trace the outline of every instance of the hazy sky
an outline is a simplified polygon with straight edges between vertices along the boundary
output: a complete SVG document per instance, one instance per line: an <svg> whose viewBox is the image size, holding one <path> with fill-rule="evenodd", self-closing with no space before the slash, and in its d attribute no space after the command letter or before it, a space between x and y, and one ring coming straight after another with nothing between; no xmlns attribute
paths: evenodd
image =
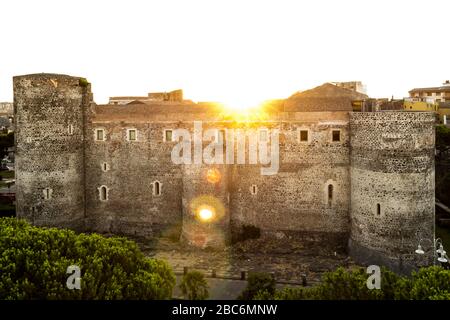
<svg viewBox="0 0 450 320"><path fill-rule="evenodd" d="M186 98L196 101L219 101L244 104L271 98L284 98L296 91L307 89L328 81L362 80L367 86L369 95L374 97L407 96L407 91L414 87L439 85L450 76L449 52L450 46L448 14L450 10L450 0L397 1L391 0L289 1L207 0L109 1L87 0L68 1L54 0L0 1L0 101L12 101L12 76L39 72L60 73L86 77L92 84L96 103L105 103L110 95L145 95L150 91L166 91L183 88Z"/></svg>

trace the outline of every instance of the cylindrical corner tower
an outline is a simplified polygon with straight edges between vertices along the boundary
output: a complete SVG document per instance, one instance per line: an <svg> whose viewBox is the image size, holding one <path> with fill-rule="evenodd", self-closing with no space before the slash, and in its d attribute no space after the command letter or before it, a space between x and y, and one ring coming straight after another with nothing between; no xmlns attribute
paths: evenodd
<svg viewBox="0 0 450 320"><path fill-rule="evenodd" d="M349 243L349 253L358 263L383 265L399 272L407 272L419 265L429 262L433 253L432 244L434 237L434 191L435 187L434 166L435 136L435 117L433 113L425 112L381 111L383 112L354 112L350 114L351 150L351 232ZM414 253L420 243L429 255L421 256Z"/></svg>
<svg viewBox="0 0 450 320"><path fill-rule="evenodd" d="M84 133L85 111L91 100L90 84L83 78L54 74L34 74L14 77L14 106L16 130L15 136L16 152L16 209L18 217L25 218L36 225L49 226L69 227L75 229L83 228L85 211L84 154Z"/></svg>

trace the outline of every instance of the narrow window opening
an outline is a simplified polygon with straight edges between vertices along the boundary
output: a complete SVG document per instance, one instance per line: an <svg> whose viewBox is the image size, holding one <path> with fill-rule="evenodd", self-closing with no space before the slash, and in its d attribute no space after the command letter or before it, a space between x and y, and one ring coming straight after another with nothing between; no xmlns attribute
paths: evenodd
<svg viewBox="0 0 450 320"><path fill-rule="evenodd" d="M378 216L381 215L381 208L380 204L377 204L377 214Z"/></svg>
<svg viewBox="0 0 450 320"><path fill-rule="evenodd" d="M328 187L328 206L331 206L332 205L333 197L333 185L329 184Z"/></svg>
<svg viewBox="0 0 450 320"><path fill-rule="evenodd" d="M153 195L157 196L161 195L161 183L159 181L155 181L153 184Z"/></svg>
<svg viewBox="0 0 450 320"><path fill-rule="evenodd" d="M172 130L165 130L165 141L168 142L172 142L173 140Z"/></svg>
<svg viewBox="0 0 450 320"><path fill-rule="evenodd" d="M96 132L96 140L99 141L103 141L105 136L104 134L104 130L102 129L97 129Z"/></svg>
<svg viewBox="0 0 450 320"><path fill-rule="evenodd" d="M71 124L69 124L68 127L68 133L69 135L73 135L74 129L73 125Z"/></svg>
<svg viewBox="0 0 450 320"><path fill-rule="evenodd" d="M258 190L257 186L256 185L252 185L251 188L251 193L252 195L256 195Z"/></svg>
<svg viewBox="0 0 450 320"><path fill-rule="evenodd" d="M106 172L107 171L109 170L109 166L108 163L104 162L102 164L102 171Z"/></svg>
<svg viewBox="0 0 450 320"><path fill-rule="evenodd" d="M300 141L303 142L307 142L308 140L308 130L300 130Z"/></svg>
<svg viewBox="0 0 450 320"><path fill-rule="evenodd" d="M101 202L102 201L106 201L108 198L108 191L106 186L101 186L99 190L99 194Z"/></svg>
<svg viewBox="0 0 450 320"><path fill-rule="evenodd" d="M47 200L51 199L52 195L52 189L50 188L44 188L43 192L44 194L44 199Z"/></svg>
<svg viewBox="0 0 450 320"><path fill-rule="evenodd" d="M137 139L137 133L135 129L129 129L128 132L128 140L131 141L136 141Z"/></svg>
<svg viewBox="0 0 450 320"><path fill-rule="evenodd" d="M338 130L333 130L332 133L332 141L335 142L339 142L341 138L340 137L340 131Z"/></svg>

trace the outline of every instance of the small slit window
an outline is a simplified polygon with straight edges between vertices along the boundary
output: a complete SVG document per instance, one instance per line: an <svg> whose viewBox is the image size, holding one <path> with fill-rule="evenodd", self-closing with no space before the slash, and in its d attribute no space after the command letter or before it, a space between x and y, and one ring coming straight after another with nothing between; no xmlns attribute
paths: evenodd
<svg viewBox="0 0 450 320"><path fill-rule="evenodd" d="M253 184L250 189L252 195L256 195L258 191L257 185Z"/></svg>
<svg viewBox="0 0 450 320"><path fill-rule="evenodd" d="M308 134L309 134L308 130L300 130L300 142L308 142Z"/></svg>
<svg viewBox="0 0 450 320"><path fill-rule="evenodd" d="M155 181L154 183L153 181L153 195L156 196L160 196L161 194L161 185L162 185L159 181Z"/></svg>
<svg viewBox="0 0 450 320"><path fill-rule="evenodd" d="M173 131L170 129L168 129L164 131L164 141L167 142L172 142L173 140Z"/></svg>
<svg viewBox="0 0 450 320"><path fill-rule="evenodd" d="M128 129L127 132L127 140L130 141L136 141L137 139L137 130L135 129Z"/></svg>
<svg viewBox="0 0 450 320"><path fill-rule="evenodd" d="M69 135L73 135L74 131L74 128L72 124L69 124L68 127L68 133Z"/></svg>
<svg viewBox="0 0 450 320"><path fill-rule="evenodd" d="M102 186L98 188L99 192L99 200L102 201L107 201L108 199L108 188L106 186Z"/></svg>
<svg viewBox="0 0 450 320"><path fill-rule="evenodd" d="M98 141L104 141L105 139L105 133L104 129L96 129L95 132L95 140Z"/></svg>
<svg viewBox="0 0 450 320"><path fill-rule="evenodd" d="M376 208L377 212L377 215L380 216L381 214L381 207L379 203L378 203Z"/></svg>
<svg viewBox="0 0 450 320"><path fill-rule="evenodd" d="M341 139L340 131L338 130L333 130L332 133L332 141L335 142L339 142Z"/></svg>
<svg viewBox="0 0 450 320"><path fill-rule="evenodd" d="M104 161L101 165L102 171L106 172L109 171L109 164L105 162Z"/></svg>
<svg viewBox="0 0 450 320"><path fill-rule="evenodd" d="M331 206L332 205L333 197L333 185L331 184L329 184L327 190L328 188L328 206Z"/></svg>
<svg viewBox="0 0 450 320"><path fill-rule="evenodd" d="M44 196L44 200L50 200L52 197L52 191L54 191L50 188L44 188L43 191Z"/></svg>

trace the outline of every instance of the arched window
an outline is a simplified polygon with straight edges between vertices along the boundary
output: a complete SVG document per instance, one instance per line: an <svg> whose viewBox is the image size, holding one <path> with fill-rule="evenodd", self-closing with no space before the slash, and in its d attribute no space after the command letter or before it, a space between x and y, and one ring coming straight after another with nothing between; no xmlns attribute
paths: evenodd
<svg viewBox="0 0 450 320"><path fill-rule="evenodd" d="M161 194L161 188L162 184L158 181L154 181L156 182L153 182L153 195L156 196L160 196Z"/></svg>
<svg viewBox="0 0 450 320"><path fill-rule="evenodd" d="M328 206L331 206L332 205L333 197L333 186L334 185L330 184L328 186Z"/></svg>
<svg viewBox="0 0 450 320"><path fill-rule="evenodd" d="M105 186L100 186L102 187L98 188L99 192L99 197L100 201L107 201L108 199L108 188Z"/></svg>

